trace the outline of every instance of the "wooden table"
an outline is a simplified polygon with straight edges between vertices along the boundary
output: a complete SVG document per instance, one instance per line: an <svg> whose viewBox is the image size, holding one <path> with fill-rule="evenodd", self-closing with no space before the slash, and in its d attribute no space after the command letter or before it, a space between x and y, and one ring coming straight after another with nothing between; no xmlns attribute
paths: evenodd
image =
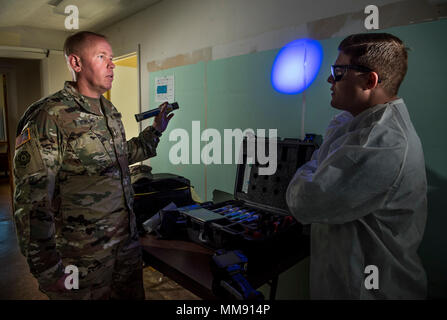
<svg viewBox="0 0 447 320"><path fill-rule="evenodd" d="M191 292L204 299L216 299L212 292L212 282L213 278L210 267L210 259L214 252L211 250L189 241L169 240L161 240L153 235L147 235L140 238L143 250L143 258L146 264L150 265Z"/></svg>
<svg viewBox="0 0 447 320"><path fill-rule="evenodd" d="M217 299L212 290L213 275L210 266L211 257L214 253L214 250L209 249L193 242L177 240L161 240L153 235L147 235L140 238L143 250L143 258L147 266L150 265L183 287L205 300L213 300ZM247 279L254 288L258 288L266 283L270 283L270 301L275 298L278 279L279 274L285 271L309 255L309 237L304 236L296 243L292 243L286 248L278 248L274 265L267 266L259 263L255 266L249 264L249 270Z"/></svg>

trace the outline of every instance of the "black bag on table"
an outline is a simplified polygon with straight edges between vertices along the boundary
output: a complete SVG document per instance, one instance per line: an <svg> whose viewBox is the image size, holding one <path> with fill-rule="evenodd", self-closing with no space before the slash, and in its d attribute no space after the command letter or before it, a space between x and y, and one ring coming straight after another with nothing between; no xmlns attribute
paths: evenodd
<svg viewBox="0 0 447 320"><path fill-rule="evenodd" d="M136 217L137 227L140 232L145 232L141 224L150 218L160 210L172 202L179 207L190 205L195 203L192 199L190 181L182 176L167 173L151 174L151 167L144 165L131 166L131 180L134 193L134 212Z"/></svg>

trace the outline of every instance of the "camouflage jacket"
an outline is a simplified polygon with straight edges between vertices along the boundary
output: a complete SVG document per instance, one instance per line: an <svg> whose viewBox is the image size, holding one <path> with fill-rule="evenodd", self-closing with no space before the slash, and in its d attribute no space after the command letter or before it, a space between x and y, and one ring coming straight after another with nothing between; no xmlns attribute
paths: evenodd
<svg viewBox="0 0 447 320"><path fill-rule="evenodd" d="M153 127L149 127L140 133L138 137L126 141L121 115L111 103L101 96L100 100L103 114L95 110L84 97L77 92L71 82L66 82L64 89L31 105L19 123L14 160L14 177L15 181L14 204L14 216L20 248L27 260L31 271L41 284L51 284L63 275L63 257L72 258L94 254L111 247L128 237L137 238L135 219L133 211L133 193L128 165L155 156L160 134Z"/></svg>

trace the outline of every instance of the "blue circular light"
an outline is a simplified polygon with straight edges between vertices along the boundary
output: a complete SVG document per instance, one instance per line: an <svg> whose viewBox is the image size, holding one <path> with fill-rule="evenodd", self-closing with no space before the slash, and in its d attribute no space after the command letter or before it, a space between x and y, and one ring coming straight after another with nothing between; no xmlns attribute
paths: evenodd
<svg viewBox="0 0 447 320"><path fill-rule="evenodd" d="M273 86L276 91L287 94L296 94L301 92L308 88L315 79L321 66L323 55L322 47L318 41L311 39L299 39L289 43L280 50L274 61L271 74L271 81Z"/></svg>

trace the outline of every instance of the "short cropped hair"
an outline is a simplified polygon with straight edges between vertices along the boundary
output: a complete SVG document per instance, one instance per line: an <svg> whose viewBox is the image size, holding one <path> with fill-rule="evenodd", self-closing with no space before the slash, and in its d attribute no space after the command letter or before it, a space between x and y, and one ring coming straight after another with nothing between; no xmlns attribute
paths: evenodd
<svg viewBox="0 0 447 320"><path fill-rule="evenodd" d="M70 36L65 40L64 47L64 53L67 58L70 54L75 54L80 55L80 54L82 50L86 45L86 44L90 39L94 37L98 37L107 40L106 36L96 33L88 31L80 31Z"/></svg>
<svg viewBox="0 0 447 320"><path fill-rule="evenodd" d="M407 71L407 62L408 60L407 49L401 40L395 36L387 33L364 33L351 35L345 38L340 44L338 49L345 54L350 56L351 64L361 65L369 68L378 74L383 88L392 96L396 95Z"/></svg>

